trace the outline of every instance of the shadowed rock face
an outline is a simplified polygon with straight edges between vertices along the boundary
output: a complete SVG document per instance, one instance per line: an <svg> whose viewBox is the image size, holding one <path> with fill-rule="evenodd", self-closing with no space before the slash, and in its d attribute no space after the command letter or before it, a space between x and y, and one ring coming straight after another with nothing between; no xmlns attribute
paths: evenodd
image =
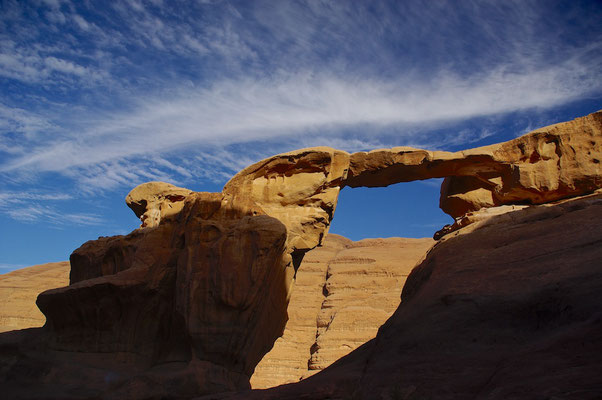
<svg viewBox="0 0 602 400"><path fill-rule="evenodd" d="M254 367L282 333L287 319L286 310L294 274L304 251L317 245L326 231L334 210L341 174L346 172L337 165L341 152L316 149L280 156L234 177L222 193L192 193L178 198L187 190L157 182L140 185L128 195L127 202L141 219L142 227L126 236L104 238L86 243L71 255L70 286L43 292L36 302L48 320L44 328L19 335L14 333L2 346L6 354L21 354L16 363L9 357L3 365L6 393L32 398L100 396L110 398L175 398L247 388ZM24 368L33 372L25 375L17 373ZM80 364L76 374L70 365Z"/></svg>
<svg viewBox="0 0 602 400"><path fill-rule="evenodd" d="M141 228L128 235L90 241L72 253L70 286L41 293L37 303L48 319L44 328L5 335L0 341L2 383L10 395L25 397L175 398L247 388L254 367L284 329L291 284L304 253L322 242L335 210L339 189L344 186L384 186L398 182L435 177L450 177L443 184L441 204L443 210L469 224L479 218L464 218L471 212L501 204L541 203L591 192L602 185L600 166L602 126L602 111L589 116L541 129L506 143L454 153L398 148L351 154L329 148L311 148L274 156L244 169L226 184L222 193L198 193L159 182L144 183L129 194L126 202L141 219Z"/></svg>
<svg viewBox="0 0 602 400"><path fill-rule="evenodd" d="M533 206L480 221L457 231L438 242L408 277L401 296L401 304L392 316L380 329L377 337L320 373L300 382L271 389L210 397L214 399L321 399L493 399L560 399L577 400L602 398L602 378L599 373L602 362L602 315L600 306L602 283L602 193L551 205Z"/></svg>
<svg viewBox="0 0 602 400"><path fill-rule="evenodd" d="M139 381L152 380L147 371L162 365L170 364L171 373L184 383L171 395L187 395L206 392L206 386L215 392L248 387L248 379L257 363L281 333L287 317L285 307L291 278L286 275L292 268L291 256L285 253L286 229L280 221L265 214L249 201L227 201L221 194L193 193L186 198L182 211L172 218L163 218L158 226L140 229L125 237L106 238L88 243L76 251L71 258L74 270L87 269L88 275L82 280L72 273L70 286L45 292L38 297L38 305L47 317L46 330L51 349L68 352L126 354L136 358L133 368L140 376L126 375L115 379L116 392L125 397L148 397L150 393L138 388Z"/></svg>

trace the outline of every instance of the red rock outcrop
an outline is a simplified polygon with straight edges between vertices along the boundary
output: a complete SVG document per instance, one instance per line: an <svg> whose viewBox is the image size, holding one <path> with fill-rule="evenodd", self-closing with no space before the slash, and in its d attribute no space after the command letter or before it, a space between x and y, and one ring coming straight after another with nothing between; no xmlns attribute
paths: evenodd
<svg viewBox="0 0 602 400"><path fill-rule="evenodd" d="M325 239L323 245L307 253L297 273L288 311L289 317L283 336L278 339L271 350L257 366L251 380L252 388L265 388L296 381L318 372L374 337L378 329L399 305L401 289L410 271L434 243L433 239L404 239L400 238L370 239L354 242L340 236L330 234Z"/></svg>
<svg viewBox="0 0 602 400"><path fill-rule="evenodd" d="M207 397L213 399L419 399L462 399L466 398L503 399L602 399L602 379L599 372L602 364L602 313L600 309L602 286L602 193L553 204L534 206L480 220L447 236L431 249L423 262L412 271L403 290L399 307L374 339L318 374L300 382L271 389Z"/></svg>
<svg viewBox="0 0 602 400"><path fill-rule="evenodd" d="M32 266L0 275L0 310L0 332L43 326L45 322L45 317L34 304L38 294L46 290L67 285L69 281L69 262L65 261Z"/></svg>

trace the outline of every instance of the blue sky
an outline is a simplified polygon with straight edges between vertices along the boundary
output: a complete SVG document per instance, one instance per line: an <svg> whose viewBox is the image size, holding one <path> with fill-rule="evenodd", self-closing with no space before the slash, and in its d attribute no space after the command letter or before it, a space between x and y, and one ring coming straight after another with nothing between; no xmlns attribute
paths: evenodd
<svg viewBox="0 0 602 400"><path fill-rule="evenodd" d="M451 151L508 140L538 127L588 114L602 108L602 2L598 1L216 1L137 1L1 0L0 11L0 273L27 265L63 260L82 243L102 235L126 234L139 224L123 200L133 186L149 180L166 181L198 191L220 191L224 183L242 167L271 155L301 147L326 145L350 151L405 145ZM331 231L356 239L379 236L426 237L451 220L438 209L439 181L424 181L377 189L343 189Z"/></svg>

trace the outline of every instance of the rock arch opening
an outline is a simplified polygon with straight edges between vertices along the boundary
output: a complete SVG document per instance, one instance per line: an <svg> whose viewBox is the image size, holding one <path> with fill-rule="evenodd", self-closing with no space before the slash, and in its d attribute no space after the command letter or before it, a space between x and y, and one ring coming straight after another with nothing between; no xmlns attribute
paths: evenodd
<svg viewBox="0 0 602 400"><path fill-rule="evenodd" d="M432 238L433 234L446 224L452 223L453 219L439 208L441 178L420 181L398 183L385 187L346 187L341 190L330 229L321 246L306 253L298 270L288 309L289 319L283 336L277 340L273 348L257 366L251 380L251 387L261 389L297 381L315 374L376 336L378 329L392 314L399 305L402 288L409 273L435 242Z"/></svg>
<svg viewBox="0 0 602 400"><path fill-rule="evenodd" d="M394 237L415 238L432 237L434 233L445 225L454 223L453 219L442 211L439 206L440 190L442 179L429 179L418 181L399 183L385 187L378 187L374 188L362 187L354 188L346 187L341 190L333 220L331 223L329 233L341 235L355 241L367 238L377 238Z"/></svg>

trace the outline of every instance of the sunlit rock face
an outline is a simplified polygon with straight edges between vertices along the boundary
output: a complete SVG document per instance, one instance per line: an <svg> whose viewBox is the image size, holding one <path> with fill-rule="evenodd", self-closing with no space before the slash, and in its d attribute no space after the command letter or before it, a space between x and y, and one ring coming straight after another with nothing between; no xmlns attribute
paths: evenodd
<svg viewBox="0 0 602 400"><path fill-rule="evenodd" d="M32 266L0 275L0 319L0 332L44 326L45 317L35 305L35 300L40 292L53 288L65 286L69 283L69 262L64 261Z"/></svg>
<svg viewBox="0 0 602 400"><path fill-rule="evenodd" d="M277 155L246 168L233 177L225 186L223 191L226 196L250 198L258 204L265 213L281 221L287 228L287 247L291 253L302 254L318 245L327 232L335 210L341 185L346 177L349 163L349 153L326 147L316 147Z"/></svg>
<svg viewBox="0 0 602 400"><path fill-rule="evenodd" d="M398 238L366 239L355 242L341 236L329 233L321 246L309 251L305 256L298 271L288 309L289 318L283 336L276 341L273 348L258 364L251 379L252 388L267 388L298 381L322 370L376 336L378 329L391 315L399 305L401 290L409 273L435 242L431 238L413 239Z"/></svg>
<svg viewBox="0 0 602 400"><path fill-rule="evenodd" d="M602 186L601 167L602 112L542 129L505 143L453 153L397 148L350 154L326 147L304 149L274 156L248 167L232 178L220 193L199 193L160 182L150 182L133 189L126 202L141 219L141 227L128 235L88 241L71 255L70 286L43 292L36 302L48 320L42 329L7 334L0 342L2 381L11 397L38 398L50 397L175 398L249 388L249 378L258 362L283 332L287 318L287 307L295 274L306 252L321 243L333 218L340 189L345 186L383 186L411 180L445 177L440 207L465 225L478 220L469 214L503 205L513 207L531 203L543 203L591 192Z"/></svg>
<svg viewBox="0 0 602 400"><path fill-rule="evenodd" d="M183 208L185 198L193 192L189 190L177 187L168 183L160 182L149 182L140 185L133 189L126 197L126 203L141 221L141 227L153 227L158 226L162 218L179 213Z"/></svg>
<svg viewBox="0 0 602 400"><path fill-rule="evenodd" d="M508 142L453 153L438 151L431 151L401 147L351 154L348 175L344 185L355 187L363 186L372 187L386 186L394 183L433 178L446 178L441 189L440 205L443 211L456 218L470 212L489 207L512 204L540 204L565 198L590 193L601 186L602 136L602 111L575 120L538 129Z"/></svg>

